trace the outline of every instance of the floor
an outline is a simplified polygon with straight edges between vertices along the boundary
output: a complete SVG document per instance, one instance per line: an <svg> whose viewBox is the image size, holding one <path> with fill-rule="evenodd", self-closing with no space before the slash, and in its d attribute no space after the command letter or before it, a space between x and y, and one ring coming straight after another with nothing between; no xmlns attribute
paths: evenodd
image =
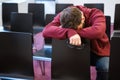
<svg viewBox="0 0 120 80"><path fill-rule="evenodd" d="M51 62L46 61L45 64L46 65L45 68L45 74L46 72L45 76L42 76L41 70L39 65L39 61L33 61L34 63L34 67L35 79L33 80L51 80ZM95 67L91 66L90 68L91 72L91 80L95 80L96 76L96 72Z"/></svg>
<svg viewBox="0 0 120 80"><path fill-rule="evenodd" d="M45 68L45 76L42 76L41 70L39 65L39 61L33 61L34 63L34 72L35 76L34 74L35 78L34 80L51 80L51 63L49 62L45 62L46 67Z"/></svg>

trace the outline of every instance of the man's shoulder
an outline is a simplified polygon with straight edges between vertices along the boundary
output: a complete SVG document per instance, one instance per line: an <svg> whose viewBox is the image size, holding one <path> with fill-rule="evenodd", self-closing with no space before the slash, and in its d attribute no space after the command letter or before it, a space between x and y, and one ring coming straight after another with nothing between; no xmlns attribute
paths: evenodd
<svg viewBox="0 0 120 80"><path fill-rule="evenodd" d="M86 6L81 5L77 5L74 7L76 7L82 11L83 11L83 13L87 11L88 12L92 11L91 10L91 8L87 8Z"/></svg>

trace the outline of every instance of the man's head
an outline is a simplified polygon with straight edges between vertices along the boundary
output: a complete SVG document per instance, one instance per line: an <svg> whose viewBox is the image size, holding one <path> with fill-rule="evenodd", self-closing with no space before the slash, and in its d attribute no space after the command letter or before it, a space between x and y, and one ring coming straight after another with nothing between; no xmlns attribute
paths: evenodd
<svg viewBox="0 0 120 80"><path fill-rule="evenodd" d="M74 7L69 7L65 9L61 12L60 20L60 24L61 22L62 27L67 28L78 29L82 28L84 23L84 19L85 19L83 14L78 8Z"/></svg>

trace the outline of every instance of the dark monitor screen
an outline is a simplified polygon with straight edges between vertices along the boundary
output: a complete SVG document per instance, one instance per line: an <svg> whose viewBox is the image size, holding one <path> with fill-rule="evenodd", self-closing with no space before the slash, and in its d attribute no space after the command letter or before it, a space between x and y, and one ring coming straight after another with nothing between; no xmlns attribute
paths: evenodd
<svg viewBox="0 0 120 80"><path fill-rule="evenodd" d="M34 74L33 69L33 64L32 49L32 35L28 33L12 32L0 32L0 77L4 76L5 77L23 78L27 78L29 79L33 78Z"/></svg>

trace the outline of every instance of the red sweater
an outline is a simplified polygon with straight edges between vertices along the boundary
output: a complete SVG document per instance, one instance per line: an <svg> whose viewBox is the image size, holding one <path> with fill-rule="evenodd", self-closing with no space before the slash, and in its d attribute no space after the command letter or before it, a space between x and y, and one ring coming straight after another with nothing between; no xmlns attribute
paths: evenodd
<svg viewBox="0 0 120 80"><path fill-rule="evenodd" d="M60 21L60 12L54 19L54 20L47 25L45 27L43 31L43 36L47 38L48 37L60 39L65 39L70 37L78 33L80 36L86 38L90 40L91 44L91 51L92 51L98 55L103 56L109 56L110 54L110 43L108 38L105 32L106 30L106 22L104 14L103 15L102 11L99 10L94 8L91 9L83 6L73 6L78 8L84 13L85 19L85 28L84 28L80 30L75 30L67 28L62 28L58 26L61 26Z"/></svg>

